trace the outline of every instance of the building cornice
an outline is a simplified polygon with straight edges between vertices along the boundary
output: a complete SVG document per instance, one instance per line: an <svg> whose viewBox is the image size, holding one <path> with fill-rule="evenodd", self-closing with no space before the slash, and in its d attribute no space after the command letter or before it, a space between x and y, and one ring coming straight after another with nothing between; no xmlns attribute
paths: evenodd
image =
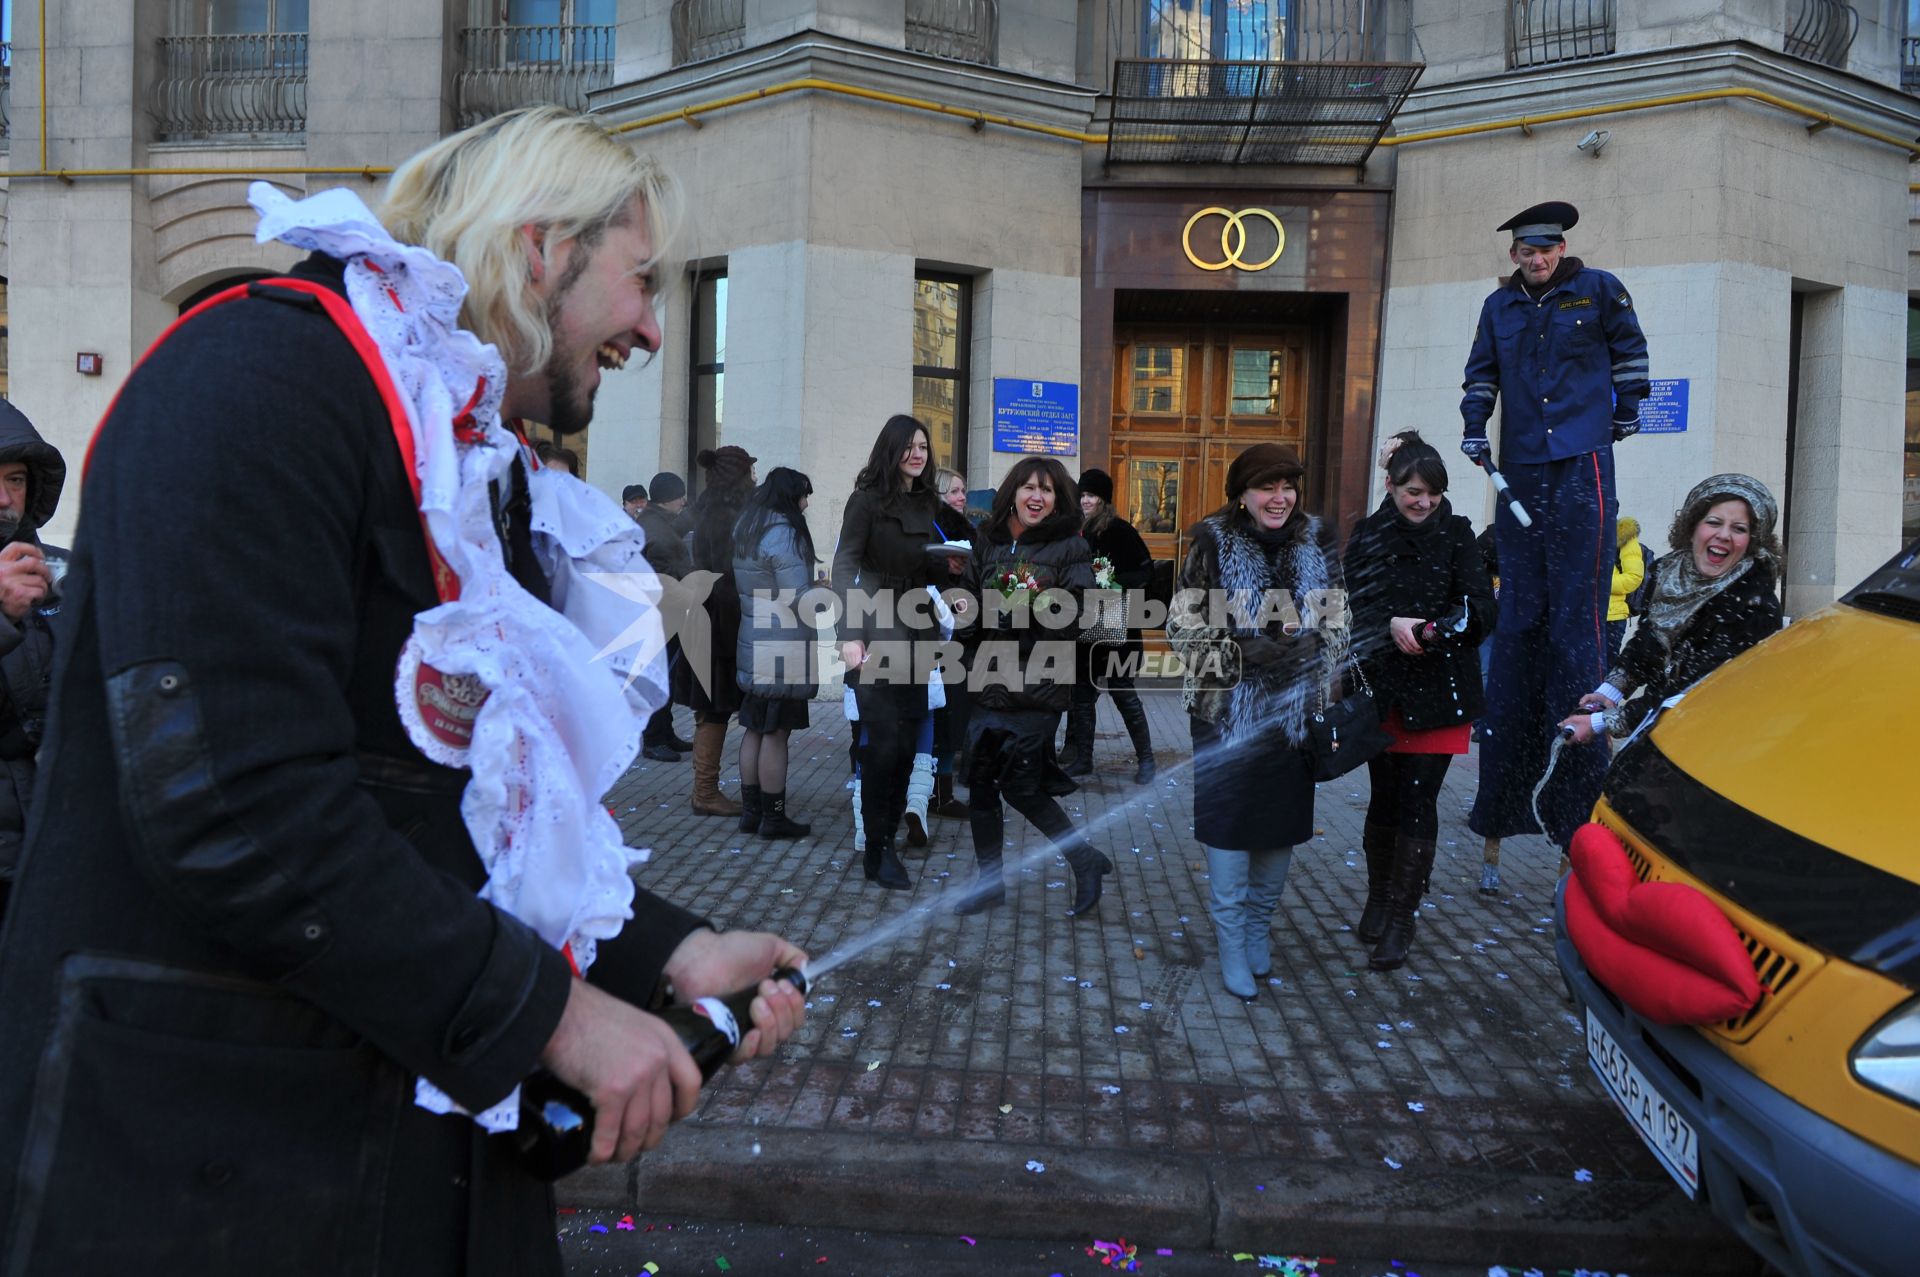
<svg viewBox="0 0 1920 1277"><path fill-rule="evenodd" d="M1087 130L1096 106L1097 90L988 67L979 67L853 41L808 30L779 41L678 68L656 76L594 91L588 108L613 128L648 118L690 110L712 102L803 81L825 81L872 93L935 99L961 113L1016 116L1046 128L1080 132Z"/></svg>
<svg viewBox="0 0 1920 1277"><path fill-rule="evenodd" d="M1473 126L1541 114L1568 112L1713 90L1749 90L1789 99L1808 108L1908 139L1920 139L1920 100L1880 83L1737 41L1718 44L1611 56L1551 68L1424 85L1414 91L1395 120L1395 135Z"/></svg>

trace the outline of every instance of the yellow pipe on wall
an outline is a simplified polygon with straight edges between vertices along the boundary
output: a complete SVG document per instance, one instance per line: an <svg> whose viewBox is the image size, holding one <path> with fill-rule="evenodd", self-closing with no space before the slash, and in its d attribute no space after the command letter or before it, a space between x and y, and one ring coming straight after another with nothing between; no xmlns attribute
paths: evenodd
<svg viewBox="0 0 1920 1277"><path fill-rule="evenodd" d="M1719 100L1751 100L1814 121L1814 130L1832 127L1896 147L1920 159L1920 145L1754 88L1720 88L1505 119L1379 138L1378 146L1394 147L1441 140L1599 116ZM808 77L692 105L612 126L611 133L623 134L681 120L698 128L696 117L790 93L819 92L851 97L966 120L977 130L989 124L1085 144L1107 144L1110 134L1077 131L923 99ZM357 175L370 180L393 171L388 165L231 168L162 166L55 170L46 167L46 96L43 70L41 102L41 167L36 170L0 171L0 178L60 178L142 176ZM1314 144L1364 145L1373 141L1371 137L1308 138ZM1173 143L1184 139L1178 133L1138 139ZM43 26L41 58L45 59Z"/></svg>

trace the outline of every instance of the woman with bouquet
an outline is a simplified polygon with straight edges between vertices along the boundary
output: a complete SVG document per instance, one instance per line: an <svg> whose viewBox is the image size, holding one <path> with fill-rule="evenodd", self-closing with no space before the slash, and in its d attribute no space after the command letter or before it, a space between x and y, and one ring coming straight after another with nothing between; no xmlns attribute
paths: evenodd
<svg viewBox="0 0 1920 1277"><path fill-rule="evenodd" d="M977 879L954 908L956 913L973 914L1004 900L1002 860L1005 837L1002 798L1044 833L1072 867L1075 893L1069 916L1085 915L1096 907L1111 862L1092 848L1044 786L1043 752L1070 700L1081 599L1093 585L1092 553L1078 531L1081 520L1077 489L1061 463L1049 458L1028 457L1018 461L1000 485L974 555L982 606L970 726L969 808L977 862ZM1061 604L1063 625L1042 614Z"/></svg>

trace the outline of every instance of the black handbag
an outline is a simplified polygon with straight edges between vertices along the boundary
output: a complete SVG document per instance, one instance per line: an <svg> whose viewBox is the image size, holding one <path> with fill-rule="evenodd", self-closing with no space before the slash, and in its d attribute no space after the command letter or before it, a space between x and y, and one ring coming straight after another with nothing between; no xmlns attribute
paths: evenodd
<svg viewBox="0 0 1920 1277"><path fill-rule="evenodd" d="M1382 726L1379 704L1358 660L1351 664L1358 677L1359 689L1330 704L1323 695L1320 708L1313 713L1307 723L1307 747L1316 783L1333 780L1365 764L1386 751L1393 739Z"/></svg>

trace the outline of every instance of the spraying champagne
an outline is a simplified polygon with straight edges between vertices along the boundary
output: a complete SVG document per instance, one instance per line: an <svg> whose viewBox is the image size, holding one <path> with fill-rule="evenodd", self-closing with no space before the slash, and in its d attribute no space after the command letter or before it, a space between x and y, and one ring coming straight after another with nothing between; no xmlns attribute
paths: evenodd
<svg viewBox="0 0 1920 1277"><path fill-rule="evenodd" d="M534 1072L521 1084L519 1126L508 1137L524 1170L544 1181L552 1182L586 1165L591 1149L594 1127L594 1108L590 1098L543 1068ZM669 1007L656 1014L673 1028L705 1080L710 1080L734 1053L751 1024L751 1005L758 989L757 983L723 998L701 998L686 1006ZM772 975L805 993L810 985L806 973L783 967Z"/></svg>

